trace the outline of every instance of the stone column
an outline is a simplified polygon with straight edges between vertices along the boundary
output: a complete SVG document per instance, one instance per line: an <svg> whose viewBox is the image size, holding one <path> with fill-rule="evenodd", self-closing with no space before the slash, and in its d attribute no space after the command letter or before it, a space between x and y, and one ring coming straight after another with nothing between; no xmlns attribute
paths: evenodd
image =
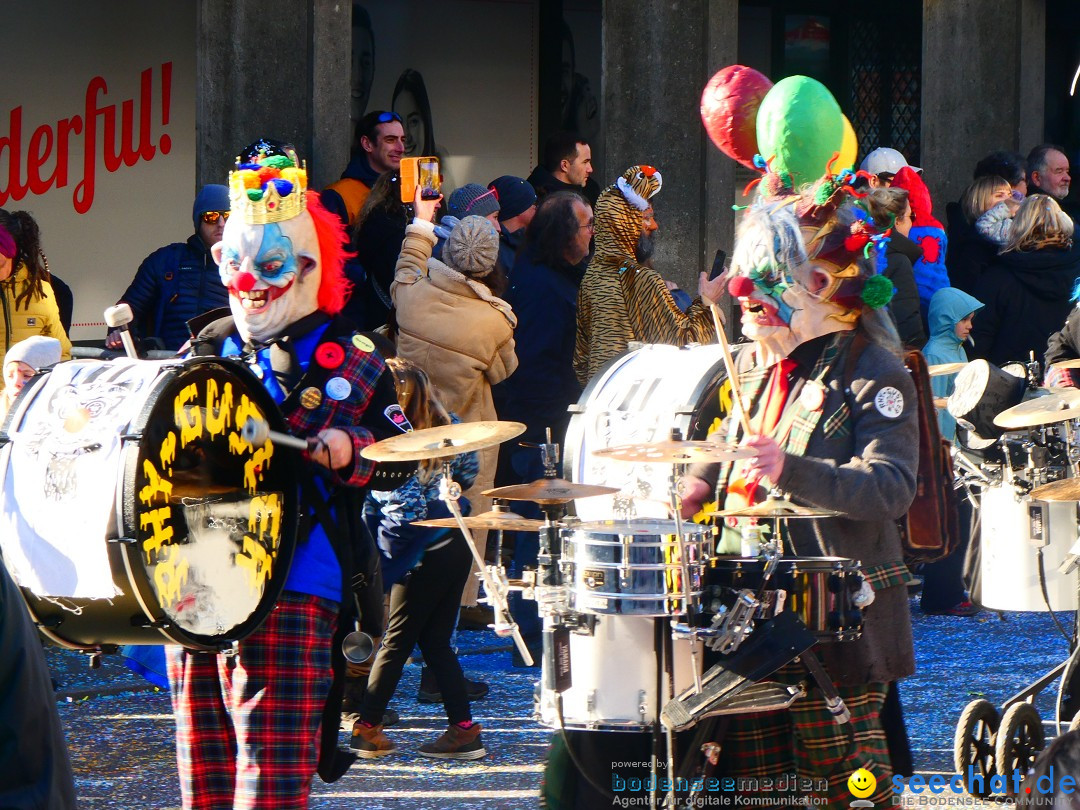
<svg viewBox="0 0 1080 810"><path fill-rule="evenodd" d="M971 180L975 162L993 150L1008 149L1025 154L1042 140L1044 115L1046 0L923 0L922 141L921 158L925 179L933 197L935 213L943 222L946 203L956 200Z"/></svg>
<svg viewBox="0 0 1080 810"><path fill-rule="evenodd" d="M609 182L632 164L654 164L663 174L663 188L653 200L661 230L654 265L665 277L676 281L689 293L696 294L698 273L710 267L715 250L722 246L731 255L734 221L733 211L735 163L712 145L700 120L700 94L715 70L737 61L738 0L636 0L632 2L605 2L603 10L602 134Z"/></svg>
<svg viewBox="0 0 1080 810"><path fill-rule="evenodd" d="M351 4L337 0L199 0L197 24L197 143L196 172L199 183L224 182L238 150L262 136L293 143L309 165L311 187L319 188L337 178L348 160Z"/></svg>

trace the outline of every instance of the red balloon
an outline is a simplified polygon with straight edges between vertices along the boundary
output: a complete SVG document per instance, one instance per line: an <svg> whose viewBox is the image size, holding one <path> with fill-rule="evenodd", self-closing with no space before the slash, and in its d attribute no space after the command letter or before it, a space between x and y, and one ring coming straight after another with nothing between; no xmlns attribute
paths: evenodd
<svg viewBox="0 0 1080 810"><path fill-rule="evenodd" d="M753 169L753 158L757 152L756 117L761 101L773 84L767 77L755 69L740 65L731 65L716 72L703 90L701 101L701 117L706 130L714 144L728 156Z"/></svg>

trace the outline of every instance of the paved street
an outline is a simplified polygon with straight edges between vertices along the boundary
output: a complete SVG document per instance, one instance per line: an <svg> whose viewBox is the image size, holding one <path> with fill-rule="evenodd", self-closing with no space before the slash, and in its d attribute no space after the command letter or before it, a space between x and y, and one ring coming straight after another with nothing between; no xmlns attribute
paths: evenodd
<svg viewBox="0 0 1080 810"><path fill-rule="evenodd" d="M402 753L380 761L358 763L341 781L329 786L316 781L311 806L319 810L398 808L535 808L549 732L530 719L534 671L512 668L508 644L487 631L459 633L465 670L491 684L490 697L473 705L490 757L462 764L434 762L413 754L419 745L436 737L446 725L440 707L415 702L420 667L408 666L393 705L402 715L402 723L388 731ZM89 670L79 654L52 649L48 657L60 687L60 709L77 775L77 787L82 806L91 810L154 810L179 806L168 695L153 690L114 656L98 670ZM1047 614L983 614L977 618L926 617L913 608L919 672L901 686L917 772L952 774L952 736L961 710L969 701L981 696L998 705L1066 657L1067 646ZM1052 719L1056 684L1036 701L1044 720ZM905 794L905 806L923 806L931 796ZM1071 615L1058 614L1068 628ZM1047 725L1047 738L1057 732Z"/></svg>

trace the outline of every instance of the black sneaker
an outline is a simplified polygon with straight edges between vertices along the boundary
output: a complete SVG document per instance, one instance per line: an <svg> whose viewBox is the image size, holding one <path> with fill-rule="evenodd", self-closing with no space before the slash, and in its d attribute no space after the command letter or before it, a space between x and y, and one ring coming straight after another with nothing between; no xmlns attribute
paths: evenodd
<svg viewBox="0 0 1080 810"><path fill-rule="evenodd" d="M487 753L480 736L481 726L474 722L470 728L464 729L455 724L450 726L435 742L420 746L419 751L420 755L431 758L465 760L472 760L483 758Z"/></svg>
<svg viewBox="0 0 1080 810"><path fill-rule="evenodd" d="M427 667L423 667L417 695L418 702L432 704L442 703L442 697L437 680L431 671ZM487 696L490 690L486 682L471 680L465 677L467 697L470 702L480 700Z"/></svg>

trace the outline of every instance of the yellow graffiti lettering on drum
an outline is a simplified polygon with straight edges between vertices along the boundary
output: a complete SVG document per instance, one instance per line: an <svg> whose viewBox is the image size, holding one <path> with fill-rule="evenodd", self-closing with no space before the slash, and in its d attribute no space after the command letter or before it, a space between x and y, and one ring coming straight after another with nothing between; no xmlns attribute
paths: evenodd
<svg viewBox="0 0 1080 810"><path fill-rule="evenodd" d="M252 444L241 436L240 429L245 423L249 417L258 420L263 420L263 415L258 406L243 393L236 409L233 425L235 429L228 434L229 449L232 454L239 455L250 452L253 448Z"/></svg>
<svg viewBox="0 0 1080 810"><path fill-rule="evenodd" d="M251 499L249 507L249 531L269 546L271 550L277 552L281 530L281 521L282 507L281 498L278 493L269 493L265 495L257 495Z"/></svg>
<svg viewBox="0 0 1080 810"><path fill-rule="evenodd" d="M189 568L189 562L186 556L181 553L178 547L168 547L160 557L154 571L154 580L160 600L164 606L169 606L177 602L181 594L182 587L187 583Z"/></svg>
<svg viewBox="0 0 1080 810"><path fill-rule="evenodd" d="M206 397L206 425L208 433L212 436L221 435L230 424L233 399L233 389L231 381L225 383L223 392L219 399L217 382L213 377L207 380Z"/></svg>
<svg viewBox="0 0 1080 810"><path fill-rule="evenodd" d="M264 589L266 581L271 577L273 558L259 542L249 534L244 534L243 550L234 558L237 566L248 570L251 589L256 592L260 592Z"/></svg>
<svg viewBox="0 0 1080 810"><path fill-rule="evenodd" d="M244 485L249 494L254 494L258 484L263 478L264 468L271 462L274 447L272 442L268 441L264 446L256 450L244 464Z"/></svg>
<svg viewBox="0 0 1080 810"><path fill-rule="evenodd" d="M171 475L171 468L176 456L177 437L175 431L170 431L161 444L159 455L160 461L163 469L167 469Z"/></svg>
<svg viewBox="0 0 1080 810"><path fill-rule="evenodd" d="M150 459L143 459L143 471L148 483L139 490L139 499L143 504L150 505L158 495L163 496L163 500L167 504L172 492L173 486L171 481L161 476Z"/></svg>
<svg viewBox="0 0 1080 810"><path fill-rule="evenodd" d="M187 403L197 399L198 392L196 384L193 383L184 387L174 399L174 411L175 425L181 429L180 436L181 447L185 447L192 441L200 437L203 431L202 409L198 407L187 407Z"/></svg>
<svg viewBox="0 0 1080 810"><path fill-rule="evenodd" d="M147 563L151 562L153 552L161 550L173 537L174 533L173 527L165 524L171 519L171 507L165 506L156 509L140 512L139 517L140 528L144 530L151 526L153 530L151 536L144 540L142 546L147 555Z"/></svg>

